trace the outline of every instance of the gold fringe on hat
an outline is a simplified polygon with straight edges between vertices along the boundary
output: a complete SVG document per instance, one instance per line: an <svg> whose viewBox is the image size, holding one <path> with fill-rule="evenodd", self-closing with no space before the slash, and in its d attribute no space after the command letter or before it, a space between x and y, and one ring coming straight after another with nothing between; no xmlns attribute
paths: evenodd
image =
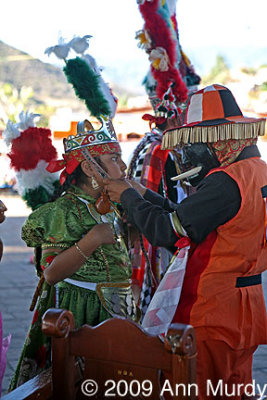
<svg viewBox="0 0 267 400"><path fill-rule="evenodd" d="M161 147L162 150L169 149L173 149L177 146L189 143L213 143L222 140L237 139L235 140L254 138L265 135L265 119L259 119L258 121L246 123L228 123L210 126L199 126L183 127L167 130L164 134Z"/></svg>

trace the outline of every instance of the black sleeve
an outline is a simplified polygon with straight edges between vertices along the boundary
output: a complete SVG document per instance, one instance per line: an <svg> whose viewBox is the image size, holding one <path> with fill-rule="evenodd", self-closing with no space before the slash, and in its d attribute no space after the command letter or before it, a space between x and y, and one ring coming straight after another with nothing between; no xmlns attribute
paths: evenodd
<svg viewBox="0 0 267 400"><path fill-rule="evenodd" d="M194 242L199 243L203 241L210 232L231 219L237 214L241 204L241 195L237 183L225 173L221 171L213 174L204 179L198 187L196 192L187 197L179 204L172 203L154 192L147 190L144 198L133 189L128 189L122 194L121 199L122 205L128 215L130 222L136 225L138 229L142 232L152 245L156 246L171 247L177 241L177 237L174 231L170 220L169 213L175 211L183 227L186 231L188 235Z"/></svg>
<svg viewBox="0 0 267 400"><path fill-rule="evenodd" d="M129 222L135 225L144 235L151 244L155 246L172 247L178 239L172 227L169 215L169 211L163 209L162 204L160 204L162 198L164 204L164 198L157 194L151 191L149 191L151 195L150 199L158 200L158 204L153 204L149 201L143 198L138 192L131 188L124 191L121 197L121 203L129 218Z"/></svg>
<svg viewBox="0 0 267 400"><path fill-rule="evenodd" d="M171 212L175 211L176 209L177 204L175 201L175 203L168 199L153 191L149 189L147 189L144 196L145 199L155 205L157 205L165 209L166 211Z"/></svg>

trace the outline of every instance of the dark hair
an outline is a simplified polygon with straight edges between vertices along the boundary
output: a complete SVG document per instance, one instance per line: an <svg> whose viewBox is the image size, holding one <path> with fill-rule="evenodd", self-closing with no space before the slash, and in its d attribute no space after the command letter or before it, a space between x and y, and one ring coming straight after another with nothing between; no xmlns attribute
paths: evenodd
<svg viewBox="0 0 267 400"><path fill-rule="evenodd" d="M50 202L54 201L69 189L70 185L74 182L78 186L82 184L86 184L88 179L88 178L81 168L81 163L80 163L71 175L67 175L66 179L63 185L58 187L50 199ZM105 166L104 166L99 157L94 157L95 161L105 170L106 170Z"/></svg>
<svg viewBox="0 0 267 400"><path fill-rule="evenodd" d="M38 278L39 277L41 277L43 270L42 272L41 264L42 250L41 246L38 246L34 248L34 262Z"/></svg>
<svg viewBox="0 0 267 400"><path fill-rule="evenodd" d="M95 156L97 157L94 157L95 161L107 172L107 170L103 163L102 162L99 156Z"/></svg>
<svg viewBox="0 0 267 400"><path fill-rule="evenodd" d="M57 188L53 194L50 199L50 202L54 201L70 188L70 186L74 181L76 185L78 185L83 184L87 182L87 177L82 170L81 165L80 163L76 169L75 169L71 175L67 174L66 179L62 186L61 185Z"/></svg>

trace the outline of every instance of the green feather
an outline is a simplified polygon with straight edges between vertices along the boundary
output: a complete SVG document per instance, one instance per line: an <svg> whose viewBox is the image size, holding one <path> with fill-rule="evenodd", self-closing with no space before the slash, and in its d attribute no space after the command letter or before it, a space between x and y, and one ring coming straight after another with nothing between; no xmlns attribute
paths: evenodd
<svg viewBox="0 0 267 400"><path fill-rule="evenodd" d="M30 189L25 192L22 196L23 200L26 202L27 206L34 210L38 208L42 205L46 203L50 200L52 196L43 186L40 186L35 189ZM54 188L55 186L55 188L54 192L60 185L59 181L58 180L53 182Z"/></svg>
<svg viewBox="0 0 267 400"><path fill-rule="evenodd" d="M97 117L102 114L105 115L110 115L111 111L109 105L102 92L100 88L100 84L99 82L100 76L93 71L90 67L87 62L78 57L66 61L66 66L62 69L66 75L68 82L72 84L76 94L80 99L85 101L86 106L93 116Z"/></svg>

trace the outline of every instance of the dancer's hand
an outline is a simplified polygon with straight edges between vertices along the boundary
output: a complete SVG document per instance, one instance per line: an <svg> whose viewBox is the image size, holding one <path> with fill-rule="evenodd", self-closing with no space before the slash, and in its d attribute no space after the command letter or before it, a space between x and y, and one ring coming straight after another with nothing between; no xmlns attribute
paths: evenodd
<svg viewBox="0 0 267 400"><path fill-rule="evenodd" d="M115 202L120 203L121 194L127 189L132 187L131 183L128 180L124 179L115 179L107 178L103 180L103 181L105 189L106 190L108 194L110 199Z"/></svg>
<svg viewBox="0 0 267 400"><path fill-rule="evenodd" d="M140 193L143 197L147 189L146 187L139 183L134 180L131 180L130 182L133 188L139 192L139 195Z"/></svg>

